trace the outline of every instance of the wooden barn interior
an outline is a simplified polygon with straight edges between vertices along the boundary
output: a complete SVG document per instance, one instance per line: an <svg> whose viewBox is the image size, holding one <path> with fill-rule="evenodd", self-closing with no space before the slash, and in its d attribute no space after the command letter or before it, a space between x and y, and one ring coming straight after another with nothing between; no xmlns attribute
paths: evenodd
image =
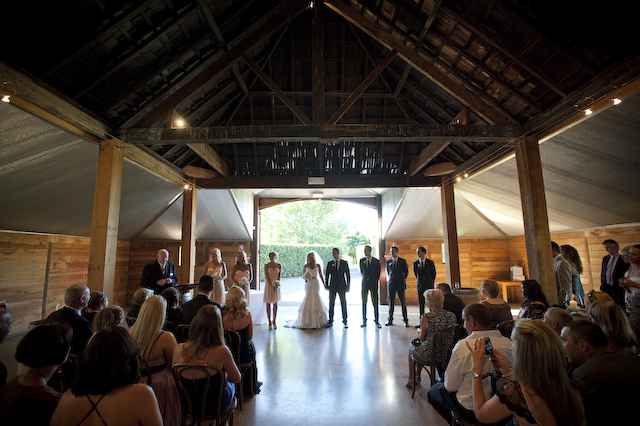
<svg viewBox="0 0 640 426"><path fill-rule="evenodd" d="M620 36L605 25L588 28L555 3L512 0L111 0L43 2L12 2L6 12L9 27L26 24L39 30L29 37L13 36L0 53L0 189L0 299L12 306L14 345L0 353L10 358L17 338L63 303L64 288L79 281L105 293L113 304L125 306L139 285L141 271L160 248L167 248L176 262L180 284L198 282L210 247L219 247L230 259L242 244L258 272L260 211L278 203L312 198L319 190L326 199L354 200L377 209L381 236L377 250L387 253L393 244L404 258L414 260L416 247L425 245L437 266L437 281L475 289L487 278L505 282L505 297L519 297L507 290L512 266L522 266L527 277L538 280L553 301L556 291L549 241L576 246L585 265L582 280L586 291L599 288L604 239L613 238L623 246L640 243L640 55L630 41L604 42ZM407 424L443 424L427 403L387 392L393 404L368 411L359 393L346 394L355 414L336 424L392 424L393 409L407 413ZM289 412L275 402L251 402L237 417L239 424L299 424L310 401L289 391L276 397L298 405ZM262 368L267 396L278 368L266 361ZM308 407L315 416L308 424L330 424L332 414ZM409 305L417 305L416 280L410 273L407 294ZM390 357L406 359L404 335L393 337L401 349ZM381 304L387 304L384 271L380 284ZM266 331L255 342L269 345Z"/></svg>

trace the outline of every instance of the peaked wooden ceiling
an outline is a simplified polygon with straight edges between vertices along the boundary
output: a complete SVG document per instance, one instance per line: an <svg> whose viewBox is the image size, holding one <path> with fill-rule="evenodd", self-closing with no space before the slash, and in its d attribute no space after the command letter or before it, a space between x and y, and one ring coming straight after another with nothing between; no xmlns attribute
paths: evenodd
<svg viewBox="0 0 640 426"><path fill-rule="evenodd" d="M55 2L21 1L10 14L13 21L35 22L44 37L17 39L6 52L6 61L56 90L105 124L125 141L144 146L149 152L183 171L185 167L209 169L212 176L258 177L263 176L352 175L401 176L418 174L429 164L448 163L469 169L484 164L512 149L509 142L523 132L539 132L600 93L638 78L640 71L637 48L581 43L578 23L566 21L561 26L551 18L562 14L548 2L469 0L331 0L310 2L302 0L98 0ZM170 130L172 121L177 115L188 121L189 129Z"/></svg>

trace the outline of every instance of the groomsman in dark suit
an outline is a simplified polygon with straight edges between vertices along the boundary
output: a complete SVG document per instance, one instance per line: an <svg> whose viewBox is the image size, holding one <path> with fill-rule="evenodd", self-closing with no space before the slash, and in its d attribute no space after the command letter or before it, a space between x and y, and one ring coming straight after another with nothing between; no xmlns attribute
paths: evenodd
<svg viewBox="0 0 640 426"><path fill-rule="evenodd" d="M364 248L365 257L361 258L359 264L362 277L362 304L363 322L361 327L366 327L367 317L367 302L369 291L371 294L371 298L373 306L375 322L377 328L381 328L379 321L378 298L378 288L380 273L380 264L379 260L372 256L372 247L368 245Z"/></svg>
<svg viewBox="0 0 640 426"><path fill-rule="evenodd" d="M340 299L344 328L348 328L347 319L347 314L346 293L350 288L350 273L348 263L340 258L340 252L338 248L333 248L332 252L333 258L328 264L326 270L326 285L329 291L329 318L328 327L332 326L333 322L334 310L336 295L338 295Z"/></svg>
<svg viewBox="0 0 640 426"><path fill-rule="evenodd" d="M424 294L428 289L433 289L436 276L436 269L433 261L427 258L427 249L421 245L417 250L418 259L414 262L413 267L414 274L416 278L416 283L418 295L420 317L423 316L425 309L425 299Z"/></svg>
<svg viewBox="0 0 640 426"><path fill-rule="evenodd" d="M406 282L408 274L408 268L406 260L398 256L398 248L394 246L391 249L392 258L386 262L386 267L388 278L389 310L389 316L387 326L393 326L393 319L395 300L396 293L397 294L401 304L404 322L406 327L409 327L406 304L405 298Z"/></svg>
<svg viewBox="0 0 640 426"><path fill-rule="evenodd" d="M624 277L626 272L629 268L628 264L624 262L619 252L619 244L614 240L608 239L602 242L608 254L602 258L601 277L601 283L600 290L609 294L617 304L624 309L625 305L625 290L620 284L620 280Z"/></svg>

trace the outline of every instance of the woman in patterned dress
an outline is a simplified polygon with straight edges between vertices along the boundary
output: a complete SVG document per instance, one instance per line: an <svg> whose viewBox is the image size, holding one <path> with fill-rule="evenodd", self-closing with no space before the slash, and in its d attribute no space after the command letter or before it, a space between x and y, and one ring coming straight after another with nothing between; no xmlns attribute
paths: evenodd
<svg viewBox="0 0 640 426"><path fill-rule="evenodd" d="M277 305L280 299L280 282L282 270L281 264L277 263L277 253L270 251L269 256L270 262L264 265L265 275L265 286L263 300L266 305L266 309L269 325L269 329L277 329L276 321L278 305ZM273 318L271 315L272 309L271 305L273 305Z"/></svg>

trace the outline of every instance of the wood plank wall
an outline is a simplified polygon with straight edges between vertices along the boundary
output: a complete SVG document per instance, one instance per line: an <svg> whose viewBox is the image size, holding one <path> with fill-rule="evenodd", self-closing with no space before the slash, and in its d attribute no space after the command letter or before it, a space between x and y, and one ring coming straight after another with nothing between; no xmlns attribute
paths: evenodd
<svg viewBox="0 0 640 426"><path fill-rule="evenodd" d="M87 282L89 247L89 238L83 237L25 233L0 231L0 295L0 299L8 302L14 318L13 333L23 333L30 322L42 319L42 306L46 305L45 316L54 310L57 304L63 304L64 289L73 283ZM117 250L116 278L114 300L110 303L123 304L126 300L129 260L129 241L119 241ZM48 286L45 300L44 287L49 246L51 246L49 262L49 273Z"/></svg>
<svg viewBox="0 0 640 426"><path fill-rule="evenodd" d="M178 259L179 255L179 249L181 242L172 240L132 240L130 245L129 274L128 296L130 297L139 286L142 270L146 264L154 261L158 250L165 247L170 253L170 259L175 263L179 273L180 268ZM235 258L241 244L246 252L249 258L251 253L251 241L228 241L198 240L196 243L196 260L195 275L196 281L202 274L204 269L204 265L208 259L207 250L217 247L221 250L223 259L227 264L229 270L235 262Z"/></svg>
<svg viewBox="0 0 640 426"><path fill-rule="evenodd" d="M463 287L479 287L482 281L486 279L493 279L504 280L509 279L510 258L509 253L509 241L505 239L459 239L461 279ZM412 268L413 261L417 258L416 251L419 246L426 246L430 257L435 262L437 274L436 282L446 282L446 270L445 265L442 261L442 239L427 239L423 240L391 240L386 243L388 253L392 245L398 246L400 256L406 259L409 265L409 277L407 281L407 304L417 304L417 297L416 281Z"/></svg>
<svg viewBox="0 0 640 426"><path fill-rule="evenodd" d="M551 238L560 245L567 244L573 245L578 250L584 267L584 271L581 277L585 291L589 291L594 288L599 290L601 265L602 259L607 253L601 243L606 239L613 239L619 242L621 248L636 243L640 243L640 225L631 225L627 226L613 226L575 232L557 232L551 234ZM526 253L523 236L510 239L511 264L523 266L526 274L527 267Z"/></svg>

